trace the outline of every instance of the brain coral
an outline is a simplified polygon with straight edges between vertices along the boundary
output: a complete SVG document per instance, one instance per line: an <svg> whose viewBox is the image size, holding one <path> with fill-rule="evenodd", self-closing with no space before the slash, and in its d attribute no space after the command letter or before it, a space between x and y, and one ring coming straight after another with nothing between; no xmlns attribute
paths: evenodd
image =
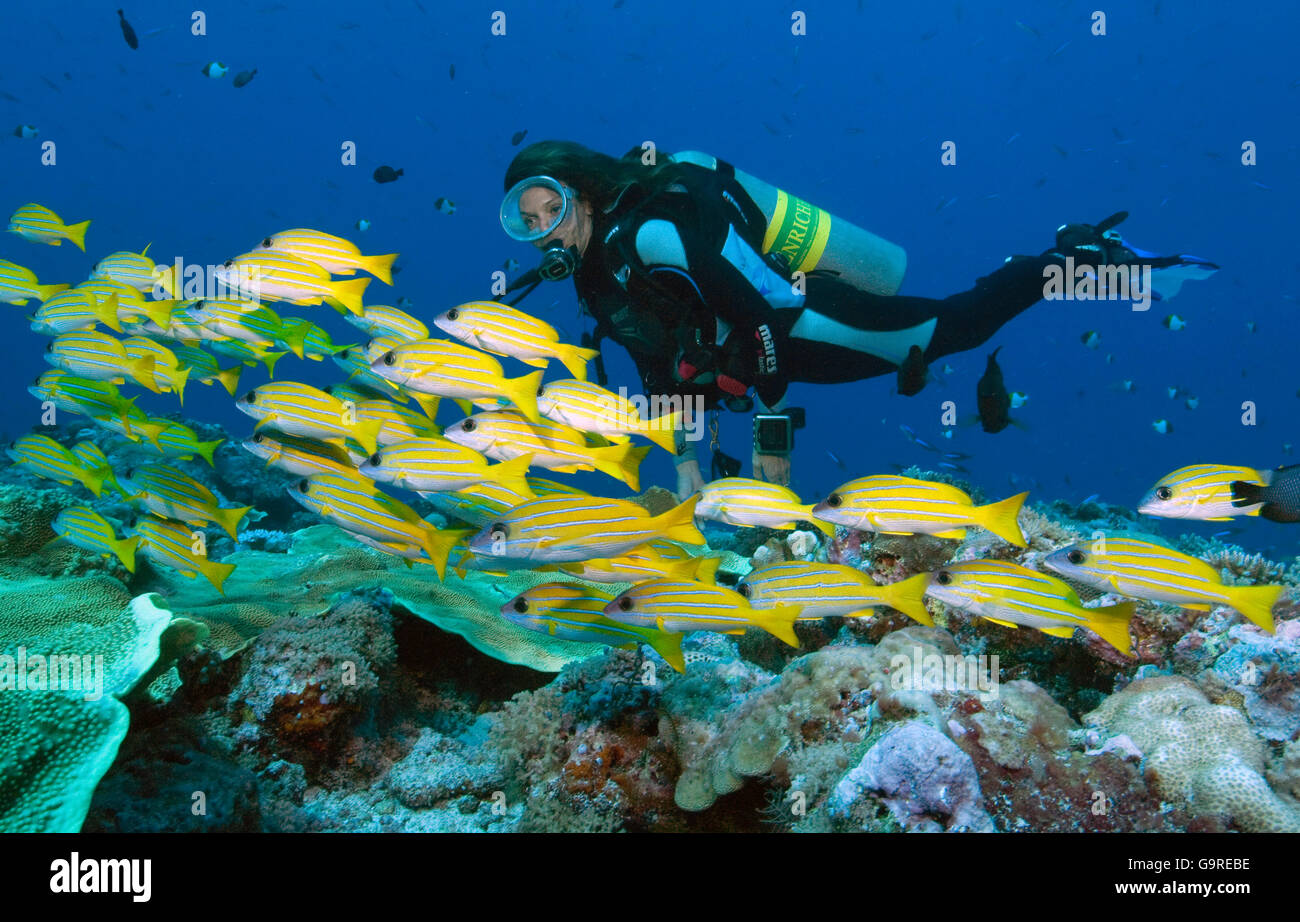
<svg viewBox="0 0 1300 922"><path fill-rule="evenodd" d="M1242 712L1229 706L1212 704L1190 680L1176 676L1158 676L1139 680L1106 699L1085 718L1088 725L1103 728L1109 736L1126 735L1145 756L1144 771L1167 801L1185 803L1194 814L1227 816L1244 831L1300 831L1300 808L1275 794L1264 779L1265 749Z"/></svg>

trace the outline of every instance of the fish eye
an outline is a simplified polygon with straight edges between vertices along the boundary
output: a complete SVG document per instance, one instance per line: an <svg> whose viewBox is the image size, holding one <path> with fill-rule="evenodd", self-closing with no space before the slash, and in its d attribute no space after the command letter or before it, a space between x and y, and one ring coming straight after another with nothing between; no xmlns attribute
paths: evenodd
<svg viewBox="0 0 1300 922"><path fill-rule="evenodd" d="M952 577L949 572L940 570L936 575L935 580L939 585L949 585L952 581Z"/></svg>
<svg viewBox="0 0 1300 922"><path fill-rule="evenodd" d="M271 248L273 244L273 241L271 237L266 237L262 242L262 246L265 248Z"/></svg>
<svg viewBox="0 0 1300 922"><path fill-rule="evenodd" d="M377 452L370 456L368 463L372 466L379 467L382 463L382 459L380 454Z"/></svg>
<svg viewBox="0 0 1300 922"><path fill-rule="evenodd" d="M536 396L540 397L544 395L545 391L545 384L538 387Z"/></svg>
<svg viewBox="0 0 1300 922"><path fill-rule="evenodd" d="M246 393L242 399L245 402L249 404L254 404L256 401L256 391L254 390Z"/></svg>
<svg viewBox="0 0 1300 922"><path fill-rule="evenodd" d="M459 318L459 311L454 308L447 311L446 315L447 319L454 321Z"/></svg>
<svg viewBox="0 0 1300 922"><path fill-rule="evenodd" d="M252 437L252 441L255 443L260 443L264 440L264 436L260 433L255 433Z"/></svg>
<svg viewBox="0 0 1300 922"><path fill-rule="evenodd" d="M633 601L628 597L624 596L618 600L617 606L621 611L628 612L633 608Z"/></svg>
<svg viewBox="0 0 1300 922"><path fill-rule="evenodd" d="M498 522L493 524L490 530L490 535L493 540L504 540L508 535L508 530L506 525L502 522Z"/></svg>
<svg viewBox="0 0 1300 922"><path fill-rule="evenodd" d="M227 259L223 264L223 268L229 268L233 267L234 263L234 259Z"/></svg>
<svg viewBox="0 0 1300 922"><path fill-rule="evenodd" d="M1074 549L1067 553L1066 558L1070 563L1078 565L1083 563L1086 558L1084 553L1080 550Z"/></svg>
<svg viewBox="0 0 1300 922"><path fill-rule="evenodd" d="M471 419L467 419L463 421L463 427L464 431L468 432L472 432L476 427L475 421Z"/></svg>
<svg viewBox="0 0 1300 922"><path fill-rule="evenodd" d="M310 479L304 479L299 482L298 487L299 491L304 494L308 492L310 485Z"/></svg>
<svg viewBox="0 0 1300 922"><path fill-rule="evenodd" d="M1157 498L1163 500L1168 500L1172 498L1173 492L1171 488L1167 486L1159 488L1155 491Z"/></svg>
<svg viewBox="0 0 1300 922"><path fill-rule="evenodd" d="M736 591L743 597L747 599L752 597L752 589L748 584L742 583L737 586Z"/></svg>
<svg viewBox="0 0 1300 922"><path fill-rule="evenodd" d="M523 598L519 598L514 601L513 606L514 611L518 613L526 613L528 610L528 604Z"/></svg>
<svg viewBox="0 0 1300 922"><path fill-rule="evenodd" d="M383 357L384 365L391 366L395 364L395 356L394 352L390 350Z"/></svg>
<svg viewBox="0 0 1300 922"><path fill-rule="evenodd" d="M51 342L46 344L45 351L46 353L50 353L54 351L54 344L55 343Z"/></svg>
<svg viewBox="0 0 1300 922"><path fill-rule="evenodd" d="M841 495L837 493L831 493L826 500L827 505L833 508L836 508L842 505L843 499Z"/></svg>

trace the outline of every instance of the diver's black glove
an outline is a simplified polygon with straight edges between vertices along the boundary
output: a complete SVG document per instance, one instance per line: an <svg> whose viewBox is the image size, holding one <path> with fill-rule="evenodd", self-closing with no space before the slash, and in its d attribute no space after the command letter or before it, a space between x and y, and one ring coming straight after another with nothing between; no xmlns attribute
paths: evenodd
<svg viewBox="0 0 1300 922"><path fill-rule="evenodd" d="M1128 217L1128 212L1122 211L1109 216L1096 225L1082 224L1066 224L1058 228L1056 236L1056 246L1042 255L1064 258L1072 256L1078 262L1096 266L1107 265L1130 265L1137 262L1138 257L1132 250L1125 246L1118 232L1111 230Z"/></svg>

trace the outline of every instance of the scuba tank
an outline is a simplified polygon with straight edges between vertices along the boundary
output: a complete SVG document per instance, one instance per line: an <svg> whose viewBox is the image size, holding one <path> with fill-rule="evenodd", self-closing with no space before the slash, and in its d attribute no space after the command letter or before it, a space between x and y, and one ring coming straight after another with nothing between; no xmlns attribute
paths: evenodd
<svg viewBox="0 0 1300 922"><path fill-rule="evenodd" d="M861 290L876 294L894 295L900 286L906 269L906 252L899 246L746 173L708 154L696 151L683 151L669 156L673 162L687 163L732 175L766 217L768 223L762 246L762 255L777 254L783 258L790 272L820 270L836 274L841 280Z"/></svg>

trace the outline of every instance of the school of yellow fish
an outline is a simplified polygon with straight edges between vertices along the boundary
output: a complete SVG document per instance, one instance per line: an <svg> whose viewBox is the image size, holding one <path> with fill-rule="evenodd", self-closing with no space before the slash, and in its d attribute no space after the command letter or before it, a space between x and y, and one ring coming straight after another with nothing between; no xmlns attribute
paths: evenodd
<svg viewBox="0 0 1300 922"><path fill-rule="evenodd" d="M186 280L141 252L111 252L77 285L42 283L25 267L0 259L0 302L40 305L29 313L32 331L50 337L44 356L51 367L28 390L48 407L75 414L157 453L160 461L119 473L89 439L70 447L35 432L9 445L8 455L35 475L99 495L111 487L141 513L131 533L123 537L89 505L67 508L52 525L58 537L134 569L136 553L191 577L204 576L219 591L234 566L208 559L203 527L216 524L233 538L249 507L224 506L207 487L168 466L168 459L212 458L215 447L182 423L151 417L118 389L129 384L182 400L188 382L218 383L235 398L243 367L262 364L271 378L281 357L336 362L346 379L327 388L274 379L238 394L236 407L257 421L244 449L299 478L288 490L296 502L374 549L434 568L440 580L446 571L544 569L598 583L633 585L615 596L561 581L536 586L501 607L505 620L558 638L628 647L646 643L678 671L685 670L680 638L694 629L737 634L756 626L797 647L797 620L863 616L887 606L929 625L928 598L1003 625L1031 627L1062 638L1083 626L1128 655L1134 601L1088 608L1062 579L1003 560L966 560L886 586L848 565L794 561L758 566L731 588L716 583L717 559L686 550L705 545L697 517L741 527L793 528L805 521L832 539L837 526L892 535L930 535L958 541L976 526L1019 548L1028 546L1017 520L1025 492L982 507L954 486L893 475L864 476L847 482L813 505L782 486L736 477L717 480L657 517L633 501L591 495L529 472L599 471L638 491L640 462L652 448L631 443L638 436L672 452L678 414L645 420L627 400L585 380L594 351L562 343L553 327L504 303L474 301L446 310L433 323L453 340L433 338L424 322L392 306L362 303L371 277L334 279L363 271L389 285L396 254L368 257L346 239L306 228L272 234L216 271L229 299L185 298ZM1117 535L1060 549L1043 560L1048 570L1101 591L1201 610L1228 605L1268 631L1282 586L1227 586L1209 565L1156 542ZM1138 507L1144 514L1210 520L1260 513L1240 492L1267 486L1270 477L1251 468L1204 464L1181 469L1158 481ZM8 230L36 243L84 247L89 220L69 225L43 205L27 204L13 213ZM331 306L370 340L363 345L336 345L322 326L272 310L265 302ZM469 529L437 528L380 484L411 491ZM443 397L456 402L466 417L443 429L434 421ZM512 378L499 360L504 357L540 370ZM572 376L542 384L552 358Z"/></svg>

